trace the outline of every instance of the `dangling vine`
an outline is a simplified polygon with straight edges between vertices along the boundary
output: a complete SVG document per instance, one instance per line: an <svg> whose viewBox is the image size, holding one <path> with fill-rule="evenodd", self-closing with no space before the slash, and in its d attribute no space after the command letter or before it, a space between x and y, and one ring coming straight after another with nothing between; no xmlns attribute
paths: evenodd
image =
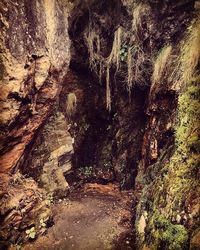
<svg viewBox="0 0 200 250"><path fill-rule="evenodd" d="M114 38L112 48L110 55L106 58L104 58L101 54L101 48L100 39L99 35L92 30L89 29L87 34L85 34L85 38L89 54L89 64L91 69L98 75L100 81L100 83L102 78L103 74L106 74L106 105L108 110L111 111L111 95L110 74L110 70L112 63L116 68L116 72L118 72L120 67L120 51L122 42L122 28L120 27L115 31Z"/></svg>

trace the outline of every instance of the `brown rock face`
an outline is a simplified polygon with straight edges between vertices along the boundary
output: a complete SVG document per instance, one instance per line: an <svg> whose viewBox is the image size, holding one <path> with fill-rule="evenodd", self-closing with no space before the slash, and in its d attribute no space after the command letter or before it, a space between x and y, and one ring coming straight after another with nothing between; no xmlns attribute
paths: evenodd
<svg viewBox="0 0 200 250"><path fill-rule="evenodd" d="M0 4L0 72L0 138L0 142L1 204L0 214L1 220L1 228L0 245L6 245L6 242L21 242L29 237L24 231L34 226L35 236L42 233L39 220L42 218L48 221L51 213L46 200L46 195L45 191L39 188L33 179L25 179L18 171L23 165L23 171L28 172L30 177L32 172L25 169L25 163L29 158L29 154L33 144L45 122L52 112L54 107L62 85L63 79L67 71L70 58L69 48L70 44L68 36L68 7L64 1L55 0L11 1L2 0ZM53 148L47 148L47 156L50 156L50 161L55 167L61 164L63 168L70 167L60 163L60 158L67 152L72 150L71 137L63 136L59 142L55 141ZM69 188L63 176L64 170L55 171L55 169L50 169L46 162L47 160L40 157L45 169L46 173L43 173L44 187L53 178L57 186L46 190L52 193L59 188L65 191ZM58 119L56 125L61 129L67 126L61 115ZM51 138L52 132L48 138L45 132L47 143L51 140L55 140L55 135ZM54 178L50 175L54 172ZM33 165L39 167L35 162ZM52 129L50 122L49 128ZM68 141L70 146L67 146Z"/></svg>
<svg viewBox="0 0 200 250"><path fill-rule="evenodd" d="M61 86L63 77L66 72L70 58L69 51L70 44L67 31L68 26L67 19L68 14L66 5L60 1L50 1L32 1L31 4L27 1L2 1L0 5L1 13L1 70L1 90L0 109L1 115L0 119L1 129L1 155L0 160L1 168L1 172L6 173L11 171L23 162L23 157L27 147L32 140L37 130L44 122L50 113L52 104L53 104Z"/></svg>
<svg viewBox="0 0 200 250"><path fill-rule="evenodd" d="M9 244L17 242L23 242L24 240L28 240L29 236L24 232L28 229L34 227L35 237L43 232L40 223L41 218L46 222L50 220L51 215L51 211L48 204L50 204L46 198L46 194L43 190L39 189L34 180L25 178L20 174L18 173L10 178L8 176L0 175L0 186L1 190L0 213L1 220L0 229L0 245L1 249L5 249Z"/></svg>
<svg viewBox="0 0 200 250"><path fill-rule="evenodd" d="M48 193L57 196L66 196L68 188L68 184L65 180L64 175L70 171L72 166L71 160L73 153L73 141L71 136L68 131L68 124L66 120L64 115L58 110L54 108L53 113L49 118L44 126L41 130L34 144L33 149L29 153L29 157L25 161L22 168L24 174L32 177L43 186Z"/></svg>

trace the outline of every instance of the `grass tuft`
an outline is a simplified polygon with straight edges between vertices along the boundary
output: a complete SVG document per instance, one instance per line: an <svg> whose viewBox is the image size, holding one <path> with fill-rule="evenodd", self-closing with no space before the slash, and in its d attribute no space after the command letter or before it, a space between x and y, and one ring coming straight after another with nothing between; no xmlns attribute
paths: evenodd
<svg viewBox="0 0 200 250"><path fill-rule="evenodd" d="M196 19L191 25L188 29L188 33L186 37L185 41L182 47L180 61L181 63L182 79L185 84L193 77L196 69L199 63L200 57L200 14Z"/></svg>
<svg viewBox="0 0 200 250"><path fill-rule="evenodd" d="M157 84L159 85L162 80L164 71L166 68L167 64L169 61L170 56L172 52L172 46L170 45L163 47L159 54L154 64L154 68L152 76L152 87L156 85Z"/></svg>
<svg viewBox="0 0 200 250"><path fill-rule="evenodd" d="M144 16L147 16L150 11L150 6L147 4L143 3L139 3L134 9L133 7L133 13L132 30L133 30L136 37L138 40L140 37L140 35L142 31L142 25L144 18Z"/></svg>

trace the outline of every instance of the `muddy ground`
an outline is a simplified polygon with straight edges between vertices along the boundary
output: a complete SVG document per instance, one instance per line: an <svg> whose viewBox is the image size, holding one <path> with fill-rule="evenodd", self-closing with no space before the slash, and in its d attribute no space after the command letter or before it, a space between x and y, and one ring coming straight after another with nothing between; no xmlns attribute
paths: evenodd
<svg viewBox="0 0 200 250"><path fill-rule="evenodd" d="M54 225L47 230L46 234L21 248L27 250L102 250L113 249L117 250L122 249L134 249L134 236L132 232L131 223L132 195L132 190L120 192L117 186L112 184L107 185L93 184L87 184L82 187L73 191L67 199L61 200L52 205L53 207L53 217Z"/></svg>

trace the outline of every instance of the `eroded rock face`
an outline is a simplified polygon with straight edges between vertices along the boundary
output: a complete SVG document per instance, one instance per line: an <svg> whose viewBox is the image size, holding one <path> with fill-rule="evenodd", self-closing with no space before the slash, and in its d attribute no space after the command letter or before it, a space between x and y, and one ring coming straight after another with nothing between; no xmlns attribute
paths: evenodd
<svg viewBox="0 0 200 250"><path fill-rule="evenodd" d="M4 1L0 3L1 13L1 66L2 70L1 83L1 156L0 161L2 166L0 171L5 173L10 171L19 164L19 161L23 162L24 151L31 141L35 133L49 115L51 107L56 97L61 86L63 77L65 73L70 59L69 50L70 43L68 37L67 8L65 3L61 1L46 1L32 1L31 4L27 1Z"/></svg>
<svg viewBox="0 0 200 250"><path fill-rule="evenodd" d="M199 139L195 139L192 131L195 131L196 123L196 111L190 113L189 109L197 110L194 102L199 106L199 91L196 87L199 81L197 77L192 79L191 74L184 83L181 77L186 69L182 70L179 68L177 62L183 58L183 50L176 48L182 48L183 44L187 44L187 51L191 50L193 44L187 41L190 35L195 33L199 45L199 33L195 31L194 23L199 26L199 18L196 19L196 14L193 1L180 1L175 3L162 1L159 2L160 12L158 13L157 5L158 1L145 1L150 3L151 9L151 13L154 13L154 21L160 19L163 26L161 34L158 22L154 22L158 28L152 30L161 36L158 46L162 44L163 39L169 41L170 45L164 45L162 50L159 51L153 65L154 70L151 79L151 85L148 98L146 111L147 119L142 148L142 159L138 166L138 173L135 186L139 200L137 207L135 224L138 235L137 240L138 249L152 249L156 248L167 249L189 249L189 245L192 244L192 238L198 231L199 224L191 212L198 210L199 196L196 192L199 188L197 181L199 177L199 172L191 170L199 164L197 157L198 151L193 149L188 145L190 140L196 140L195 146ZM145 219L145 230L139 230L140 220L146 210L148 214ZM195 65L193 74L198 76L199 68L199 53L197 48L197 64ZM178 23L179 18L184 21L180 23L184 26L181 29ZM156 71L159 68L161 78L156 76ZM188 53L186 61L190 60L192 54ZM196 93L193 97L190 93L191 88ZM173 61L177 64L172 64L172 58L178 58ZM155 35L153 40L159 38ZM180 17L175 20L176 16Z"/></svg>
<svg viewBox="0 0 200 250"><path fill-rule="evenodd" d="M45 125L40 132L34 144L34 148L29 152L29 156L23 165L23 173L34 178L48 193L58 197L67 195L69 187L65 179L64 175L70 171L72 167L71 159L73 154L73 144L72 138L68 131L68 124L63 114L55 108L53 113L48 119Z"/></svg>
<svg viewBox="0 0 200 250"><path fill-rule="evenodd" d="M30 1L10 1L3 0L0 4L0 24L1 28L0 49L0 67L1 71L0 78L0 138L1 142L0 149L0 165L2 196L1 213L1 240L3 245L7 242L23 242L28 237L25 231L31 227L35 227L35 237L42 232L39 219L44 218L47 222L51 213L47 202L45 202L47 194L44 190L39 189L35 181L39 182L39 178L33 179L26 179L17 172L22 170L31 176L31 168L25 164L29 158L29 154L36 138L42 127L52 112L61 88L64 77L67 71L70 58L69 47L70 49L70 42L68 36L68 19L69 7L65 1L51 1L47 0L43 1L38 0ZM45 148L47 143L46 155L40 155L40 161L43 165L39 171L44 171L42 177L43 181L43 185L50 194L55 190L60 189L64 192L69 188L64 178L63 172L70 168L62 158L65 153L72 150L72 145L67 133L57 141L52 136L53 130L48 137L47 129L44 128L43 144ZM59 117L56 124L59 133L62 129L67 131L66 124L61 113L57 113ZM51 188L47 184L53 180ZM49 129L52 129L52 122L50 122ZM49 156L49 162L45 159ZM33 166L39 166L34 162Z"/></svg>

